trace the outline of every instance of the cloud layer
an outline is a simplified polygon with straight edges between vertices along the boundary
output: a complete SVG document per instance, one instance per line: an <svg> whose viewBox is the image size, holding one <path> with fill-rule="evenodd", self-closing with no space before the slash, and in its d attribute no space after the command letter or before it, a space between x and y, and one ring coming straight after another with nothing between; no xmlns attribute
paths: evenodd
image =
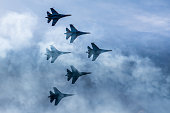
<svg viewBox="0 0 170 113"><path fill-rule="evenodd" d="M37 18L33 16L30 14L24 13L26 14L21 14L14 12L10 12L2 18L1 17L0 30L1 31L0 34L1 34L0 37L1 42L0 46L1 50L0 51L0 55L1 57L5 57L7 52L11 50L16 50L21 49L30 45L30 41L33 36L33 31L36 24Z"/></svg>
<svg viewBox="0 0 170 113"><path fill-rule="evenodd" d="M123 1L125 0L118 1L114 0L104 2L95 0L89 2L82 0L74 2L70 0L64 1L27 1L15 0L15 6L7 7L8 0L3 2L3 8L7 10L5 15L0 17L0 70L1 79L0 86L1 91L0 96L0 112L5 113L43 113L54 113L52 112L65 113L69 112L72 113L166 113L170 111L169 106L169 85L170 81L169 72L170 66L168 62L169 53L169 22L170 16L168 13L169 8L164 8L161 6L168 6L169 2L156 0L151 3L145 0L139 2ZM45 18L45 13L49 8L54 6L59 12L72 14L74 16L59 20L55 28L47 24ZM91 75L84 76L77 80L76 84L74 85L67 81L65 76L66 70L70 65L74 65L79 70L92 72ZM68 40L66 40L64 35L65 29L70 24L74 24L77 29L91 32L91 34L82 36L76 39L74 43L70 44ZM57 107L50 103L48 98L49 92L55 86L64 93L72 93L77 94L72 97L64 98ZM86 51L91 42L95 42L100 48L113 50L112 52L101 54L95 62L87 58ZM61 56L52 64L46 60L45 49L50 45L54 45L58 50L65 51L71 51L71 54ZM14 8L21 5L20 9Z"/></svg>

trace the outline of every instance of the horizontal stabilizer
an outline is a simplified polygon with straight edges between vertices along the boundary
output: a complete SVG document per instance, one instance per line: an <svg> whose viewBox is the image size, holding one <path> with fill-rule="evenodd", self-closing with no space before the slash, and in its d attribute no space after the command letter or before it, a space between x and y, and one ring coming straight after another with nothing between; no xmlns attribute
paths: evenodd
<svg viewBox="0 0 170 113"><path fill-rule="evenodd" d="M48 18L47 22L50 23L51 19Z"/></svg>
<svg viewBox="0 0 170 113"><path fill-rule="evenodd" d="M66 39L70 39L69 38L72 34L70 30L67 28L66 29L66 34L65 32L66 36Z"/></svg>
<svg viewBox="0 0 170 113"><path fill-rule="evenodd" d="M88 45L87 49L88 47L88 53L87 51L88 55L88 57L89 59L92 55L92 50Z"/></svg>
<svg viewBox="0 0 170 113"><path fill-rule="evenodd" d="M92 50L88 45L87 49L88 47L88 50Z"/></svg>
<svg viewBox="0 0 170 113"><path fill-rule="evenodd" d="M50 100L51 104L54 100L54 98L51 97Z"/></svg>
<svg viewBox="0 0 170 113"><path fill-rule="evenodd" d="M54 94L51 90L50 93L50 95L53 95Z"/></svg>
<svg viewBox="0 0 170 113"><path fill-rule="evenodd" d="M50 14L47 10L47 16L50 16L51 14L51 12Z"/></svg>
<svg viewBox="0 0 170 113"><path fill-rule="evenodd" d="M67 75L65 75L69 78L66 79L69 81L72 77L72 73L68 68L67 71Z"/></svg>
<svg viewBox="0 0 170 113"><path fill-rule="evenodd" d="M70 76L69 75L67 79L68 81L73 77Z"/></svg>
<svg viewBox="0 0 170 113"><path fill-rule="evenodd" d="M70 31L67 27L66 30L67 33L70 32Z"/></svg>
<svg viewBox="0 0 170 113"><path fill-rule="evenodd" d="M47 48L46 49L46 53L49 54L50 54L50 50Z"/></svg>
<svg viewBox="0 0 170 113"><path fill-rule="evenodd" d="M47 47L46 50L46 54L44 55L47 55L47 60L49 60L51 56L51 52Z"/></svg>
<svg viewBox="0 0 170 113"><path fill-rule="evenodd" d="M69 74L73 73L68 69L67 68L67 73Z"/></svg>

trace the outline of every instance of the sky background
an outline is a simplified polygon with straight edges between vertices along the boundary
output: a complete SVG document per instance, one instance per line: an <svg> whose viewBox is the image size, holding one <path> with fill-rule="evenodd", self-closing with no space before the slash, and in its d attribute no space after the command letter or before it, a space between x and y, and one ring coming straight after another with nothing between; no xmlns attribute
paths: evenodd
<svg viewBox="0 0 170 113"><path fill-rule="evenodd" d="M116 0L60 0L1 0L0 3L0 91L0 113L88 113L170 113L170 52L170 43L170 2L167 0ZM111 49L114 51L100 55L96 61L94 62L87 58L86 50L92 41L101 48L106 49ZM84 35L79 37L71 44L65 38L64 32L66 27L69 27L69 24L73 24L78 30L91 32L91 35ZM64 93L71 93L76 94L71 97L65 98L56 106L50 103L48 98L49 92L54 86ZM66 69L70 69L70 65L74 65L78 70L83 71L92 72L92 74L79 78L74 85L67 81L66 75ZM58 57L54 64L46 60L45 51L50 45L54 45L58 50L65 51L71 51L72 53ZM70 14L73 16L60 19L54 27L47 23L46 15L46 11L50 11L51 7L55 8L59 13L66 14Z"/></svg>

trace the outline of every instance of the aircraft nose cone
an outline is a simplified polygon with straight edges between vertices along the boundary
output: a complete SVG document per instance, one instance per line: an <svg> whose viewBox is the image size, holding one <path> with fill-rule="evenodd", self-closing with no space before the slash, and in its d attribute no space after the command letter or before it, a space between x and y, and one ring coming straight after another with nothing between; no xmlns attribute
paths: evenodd
<svg viewBox="0 0 170 113"><path fill-rule="evenodd" d="M75 95L73 94L64 94L64 97L71 96Z"/></svg>
<svg viewBox="0 0 170 113"><path fill-rule="evenodd" d="M91 72L83 72L83 75L91 74Z"/></svg>
<svg viewBox="0 0 170 113"><path fill-rule="evenodd" d="M66 54L72 53L70 52L66 52Z"/></svg>
<svg viewBox="0 0 170 113"><path fill-rule="evenodd" d="M103 52L109 52L113 50L111 50L106 50Z"/></svg>
<svg viewBox="0 0 170 113"><path fill-rule="evenodd" d="M73 16L70 14L66 15L64 15L64 17L69 16Z"/></svg>
<svg viewBox="0 0 170 113"><path fill-rule="evenodd" d="M61 54L68 54L72 52L70 52L64 52Z"/></svg>
<svg viewBox="0 0 170 113"><path fill-rule="evenodd" d="M90 32L82 32L82 34L90 34Z"/></svg>
<svg viewBox="0 0 170 113"><path fill-rule="evenodd" d="M90 34L90 32L86 32L86 34Z"/></svg>

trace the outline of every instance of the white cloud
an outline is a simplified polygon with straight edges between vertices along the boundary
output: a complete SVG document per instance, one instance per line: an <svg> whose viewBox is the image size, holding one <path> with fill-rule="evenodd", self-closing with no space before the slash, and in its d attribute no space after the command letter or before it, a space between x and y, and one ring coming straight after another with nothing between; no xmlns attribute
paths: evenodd
<svg viewBox="0 0 170 113"><path fill-rule="evenodd" d="M36 4L29 8L39 10L41 16L45 15L45 11L49 8L51 4L57 8L62 10L72 11L74 16L70 17L66 23L64 20L56 25L55 27L51 27L51 23L48 28L46 22L43 16L45 25L39 30L48 32L43 33L37 32L37 35L41 37L40 42L37 42L40 47L40 51L42 53L43 59L41 59L37 53L39 49L35 48L34 50L30 49L22 54L14 53L12 57L12 62L9 64L11 68L11 71L5 70L9 66L4 63L0 65L4 70L0 70L2 74L4 74L3 80L6 80L0 83L2 91L1 96L2 106L0 109L1 112L14 112L18 113L23 112L28 112L32 113L37 112L41 112L50 113L57 112L61 113L70 112L78 113L82 112L95 113L135 113L144 109L143 111L150 109L153 110L158 110L154 113L160 112L159 108L166 108L164 111L169 108L167 103L168 99L162 97L162 95L166 97L169 93L168 86L170 79L163 78L163 73L161 68L155 66L153 62L148 58L144 58L132 55L128 56L125 56L114 50L109 53L105 53L99 56L97 60L94 62L87 58L87 54L85 54L87 47L92 42L100 43L104 49L108 44L102 41L104 41L108 39L110 43L111 48L115 41L115 36L108 35L107 33L116 33L124 37L123 33L128 31L122 28L128 28L134 31L156 31L160 32L164 31L168 23L168 16L165 20L163 17L154 16L151 18L143 13L146 11L141 11L141 15L137 15L139 11L136 11L137 8L125 3L127 5L110 2L104 6L104 2L99 3L104 7L97 7L98 2L95 1L90 4L84 0L84 5L78 5L81 3L70 1L71 5L64 2L46 3L45 3L38 9ZM20 49L25 51L24 47L31 45L30 41L33 36L33 31L36 24L36 18L30 14L26 13L19 14L14 12L3 16L1 20L0 33L0 48L2 45L0 56L5 57L7 51ZM82 36L75 40L74 44L70 44L68 39L67 41L64 34L66 26L59 26L64 24L67 25L71 22L81 30L89 31L93 34ZM48 91L54 86L58 87L63 93L68 92L77 94L78 96L63 99L57 107L50 103L47 97L49 95ZM67 81L64 75L66 72L66 68L73 64L78 70L87 71L87 70L92 72L92 74L85 77L80 78L75 85L71 85L71 83ZM59 57L53 65L45 60L45 48L46 48L53 44L58 49L62 51L70 51L73 53ZM25 53L30 53L31 50L36 54L30 54L24 58L20 58L20 62L16 62L18 59L17 55L25 55ZM121 45L127 45L126 39L122 44L118 43L117 49ZM136 39L132 41L130 37L127 36L131 42L136 43ZM121 32L113 30L120 29L118 25L121 25ZM162 79L166 81L165 83L161 83ZM122 38L116 37L118 39L122 41ZM136 112L131 112L134 108ZM158 102L162 99L164 102ZM108 28L110 24L112 28ZM86 27L81 29L81 26ZM82 17L82 10L84 12Z"/></svg>
<svg viewBox="0 0 170 113"><path fill-rule="evenodd" d="M169 19L165 17L161 17L152 15L145 16L140 15L136 16L136 18L137 19L142 22L142 23L151 25L159 27L169 26L167 25L170 24L170 17Z"/></svg>
<svg viewBox="0 0 170 113"><path fill-rule="evenodd" d="M10 50L16 50L21 49L30 45L30 40L33 36L33 30L34 30L36 25L37 19L35 16L28 13L22 13L22 14L14 12L11 12L7 14L3 16L4 17L0 19L0 44L0 55L1 57L5 57L7 52Z"/></svg>
<svg viewBox="0 0 170 113"><path fill-rule="evenodd" d="M130 15L132 16L126 20L123 20L122 22L122 26L125 26L130 29L134 31L143 32L149 32L158 33L164 35L168 33L170 29L170 17L166 16L162 16L158 14L157 15L155 14L150 14L152 13L145 14L147 13L143 11L141 14L134 13L134 15Z"/></svg>

